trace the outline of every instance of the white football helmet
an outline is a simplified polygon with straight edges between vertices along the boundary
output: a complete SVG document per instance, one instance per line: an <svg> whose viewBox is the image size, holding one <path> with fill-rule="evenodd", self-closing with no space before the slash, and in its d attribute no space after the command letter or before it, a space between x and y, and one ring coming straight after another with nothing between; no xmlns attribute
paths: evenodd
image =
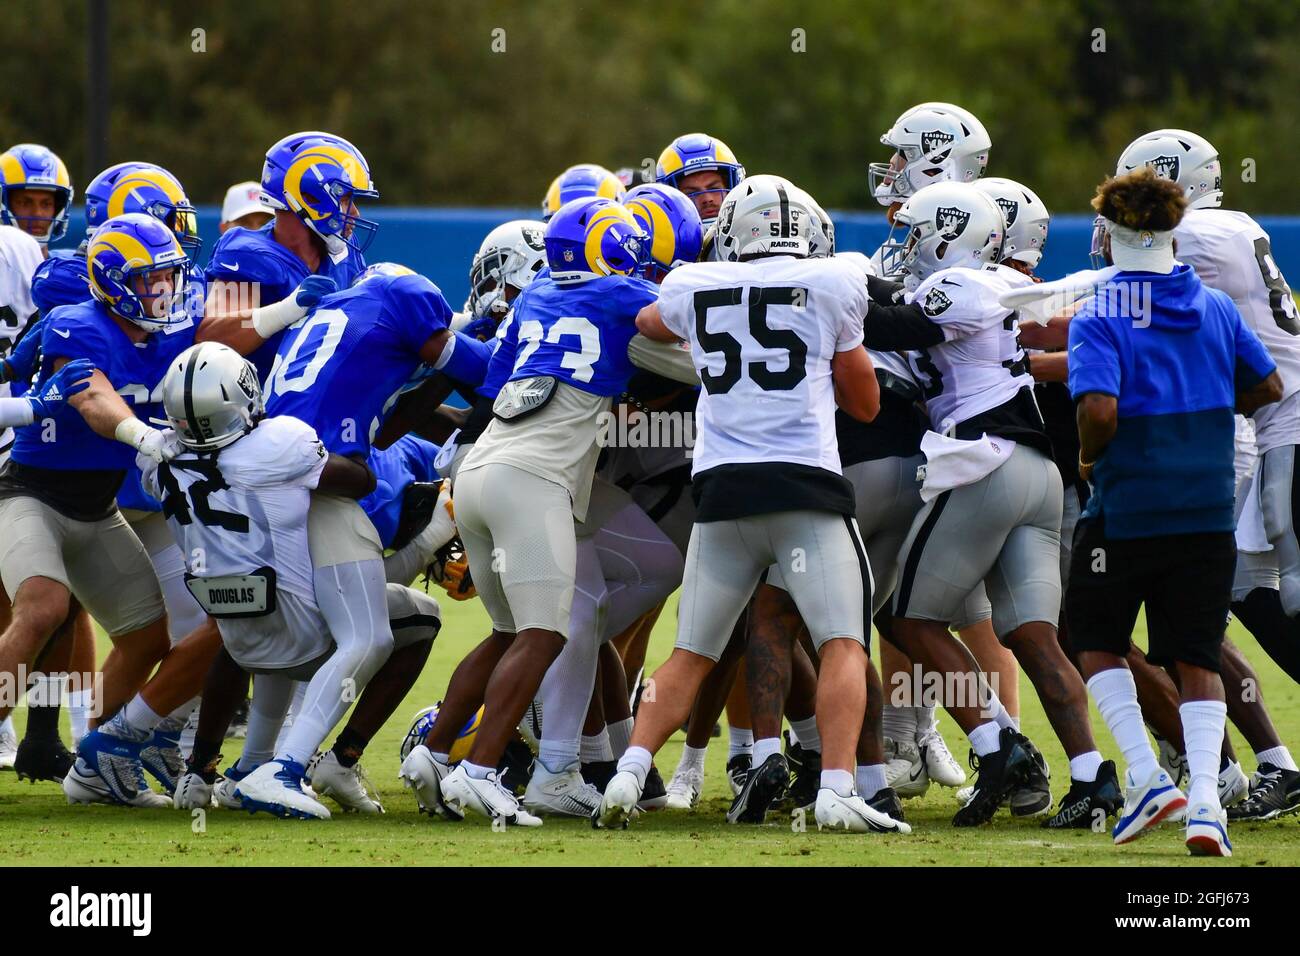
<svg viewBox="0 0 1300 956"><path fill-rule="evenodd" d="M1170 179L1183 188L1191 209L1219 207L1222 201L1222 183L1221 166L1217 150L1206 139L1195 133L1177 129L1160 129L1144 135L1133 141L1122 153L1117 164L1116 175L1123 175L1141 166L1151 166L1160 177Z"/></svg>
<svg viewBox="0 0 1300 956"><path fill-rule="evenodd" d="M809 233L809 250L808 254L810 258L824 258L835 254L835 226L830 216L809 193L795 186L795 188L813 215L813 226Z"/></svg>
<svg viewBox="0 0 1300 956"><path fill-rule="evenodd" d="M1006 226L1002 211L992 198L970 183L944 183L925 187L906 202L895 214L889 238L882 247L882 261L896 264L890 275L901 276L906 288L913 290L930 275L945 268L977 268L1000 261ZM893 239L899 228L907 231L900 242Z"/></svg>
<svg viewBox="0 0 1300 956"><path fill-rule="evenodd" d="M255 367L231 348L215 342L203 342L184 351L173 361L163 381L163 404L166 416L180 443L188 449L199 451L211 451L227 446L251 430L264 412L262 393Z"/></svg>
<svg viewBox="0 0 1300 956"><path fill-rule="evenodd" d="M504 297L506 285L522 291L546 262L544 239L546 223L533 220L513 220L496 227L486 236L474 257L470 272L470 294L467 306L474 319L483 318L490 312L506 313Z"/></svg>
<svg viewBox="0 0 1300 956"><path fill-rule="evenodd" d="M1047 240L1050 216L1046 206L1034 192L1022 184L1006 178L992 177L979 179L974 186L994 200L1002 211L1006 225L1004 244L999 261L1015 259L1033 269L1039 264Z"/></svg>
<svg viewBox="0 0 1300 956"><path fill-rule="evenodd" d="M724 197L715 226L715 257L722 261L738 261L749 257L775 255L809 256L812 231L817 230L811 197L786 179L772 175L748 176Z"/></svg>
<svg viewBox="0 0 1300 956"><path fill-rule="evenodd" d="M917 105L903 113L881 138L881 142L896 151L890 162L869 164L869 179L872 192L880 204L886 206L905 201L925 186L938 182L971 183L981 176L987 164L991 141L982 123L970 112L953 104L930 102Z"/></svg>

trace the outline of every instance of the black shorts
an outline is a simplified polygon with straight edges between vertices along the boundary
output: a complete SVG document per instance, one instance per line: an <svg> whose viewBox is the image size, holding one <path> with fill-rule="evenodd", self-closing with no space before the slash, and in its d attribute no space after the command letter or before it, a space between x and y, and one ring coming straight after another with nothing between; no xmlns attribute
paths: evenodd
<svg viewBox="0 0 1300 956"><path fill-rule="evenodd" d="M1237 548L1232 532L1214 532L1116 540L1106 539L1103 520L1080 520L1075 531L1072 561L1064 601L1070 643L1073 651L1100 651L1126 656L1139 609L1145 602L1149 639L1148 660L1160 666L1181 662L1219 672L1221 647L1228 619Z"/></svg>

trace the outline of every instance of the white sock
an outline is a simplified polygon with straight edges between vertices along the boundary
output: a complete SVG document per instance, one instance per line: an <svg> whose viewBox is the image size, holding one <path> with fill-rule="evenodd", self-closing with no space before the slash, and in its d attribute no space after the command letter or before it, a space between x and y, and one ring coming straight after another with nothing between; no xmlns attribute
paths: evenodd
<svg viewBox="0 0 1300 956"><path fill-rule="evenodd" d="M629 745L634 722L632 716L621 720L607 724L606 728L609 738L614 759L621 757Z"/></svg>
<svg viewBox="0 0 1300 956"><path fill-rule="evenodd" d="M6 733L15 737L17 736L13 721L12 716L9 716L0 721L0 733Z"/></svg>
<svg viewBox="0 0 1300 956"><path fill-rule="evenodd" d="M914 708L916 716L916 737L919 738L924 735L937 730L936 706L932 705L922 705Z"/></svg>
<svg viewBox="0 0 1300 956"><path fill-rule="evenodd" d="M583 763L607 762L615 759L607 727L602 729L598 734L591 736L583 735L581 739L580 748L581 759Z"/></svg>
<svg viewBox="0 0 1300 956"><path fill-rule="evenodd" d="M1143 721L1135 684L1131 671L1126 666L1099 671L1087 682L1087 686L1102 716L1124 756L1128 772L1138 785L1144 785L1160 769Z"/></svg>
<svg viewBox="0 0 1300 956"><path fill-rule="evenodd" d="M707 752L707 746L700 748L695 748L685 744L677 769L679 773L689 769L694 769L703 772L705 764L705 759Z"/></svg>
<svg viewBox="0 0 1300 956"><path fill-rule="evenodd" d="M1267 763L1289 771L1295 772L1297 767L1287 747L1282 745L1255 753L1257 763Z"/></svg>
<svg viewBox="0 0 1300 956"><path fill-rule="evenodd" d="M754 741L752 729L746 728L729 727L729 742L728 761L739 755L752 756L752 752Z"/></svg>
<svg viewBox="0 0 1300 956"><path fill-rule="evenodd" d="M912 742L917 734L917 719L916 714L917 708L910 706L896 706L886 703L882 711L882 735L896 742Z"/></svg>
<svg viewBox="0 0 1300 956"><path fill-rule="evenodd" d="M1218 807L1218 776L1226 717L1226 704L1218 701L1190 701L1182 704L1179 709L1186 743L1188 769L1190 774L1189 805L1205 803Z"/></svg>
<svg viewBox="0 0 1300 956"><path fill-rule="evenodd" d="M1092 782L1096 780L1098 771L1102 761L1101 753L1094 750L1071 758L1069 762L1071 779L1081 782Z"/></svg>
<svg viewBox="0 0 1300 956"><path fill-rule="evenodd" d="M854 787L854 775L846 770L824 769L821 773L819 786L823 789L830 789L843 798L852 795Z"/></svg>
<svg viewBox="0 0 1300 956"><path fill-rule="evenodd" d="M1011 715L999 699L996 702L996 712L993 718L1000 728L1005 728L1019 731L1020 725L1019 719Z"/></svg>
<svg viewBox="0 0 1300 956"><path fill-rule="evenodd" d="M988 721L978 726L968 735L972 748L978 757L983 757L996 752L1001 748L999 738L1002 727L995 721Z"/></svg>
<svg viewBox="0 0 1300 956"><path fill-rule="evenodd" d="M753 746L752 763L755 768L760 767L767 758L781 752L781 741L779 737L773 737L756 740Z"/></svg>
<svg viewBox="0 0 1300 956"><path fill-rule="evenodd" d="M881 764L874 765L857 765L855 776L858 794L865 800L869 800L887 786L885 765Z"/></svg>
<svg viewBox="0 0 1300 956"><path fill-rule="evenodd" d="M494 772L496 768L475 764L467 759L461 763L462 768L471 779L483 780L487 778L489 774Z"/></svg>
<svg viewBox="0 0 1300 956"><path fill-rule="evenodd" d="M436 752L430 751L432 757L438 762L444 765L448 765L450 762L450 755L446 752Z"/></svg>
<svg viewBox="0 0 1300 956"><path fill-rule="evenodd" d="M636 746L629 746L619 761L616 769L620 772L631 772L636 778L640 786L644 788L646 778L651 767L653 756L649 751L642 747Z"/></svg>
<svg viewBox="0 0 1300 956"><path fill-rule="evenodd" d="M89 687L69 692L67 706L74 746L88 731L88 725L92 703L92 691Z"/></svg>
<svg viewBox="0 0 1300 956"><path fill-rule="evenodd" d="M141 695L137 694L103 728L106 733L135 741L147 739L163 719L146 704Z"/></svg>
<svg viewBox="0 0 1300 956"><path fill-rule="evenodd" d="M579 762L580 750L579 739L559 741L543 738L540 742L538 760L550 773L560 773L573 766Z"/></svg>
<svg viewBox="0 0 1300 956"><path fill-rule="evenodd" d="M793 738L803 749L820 753L821 749L821 739L817 727L815 715L802 720L791 720L790 725Z"/></svg>

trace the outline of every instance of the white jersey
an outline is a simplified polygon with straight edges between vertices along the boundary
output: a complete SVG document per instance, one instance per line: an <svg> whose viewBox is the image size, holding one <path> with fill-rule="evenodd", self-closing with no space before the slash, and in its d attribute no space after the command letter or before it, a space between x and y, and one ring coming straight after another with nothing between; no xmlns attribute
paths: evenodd
<svg viewBox="0 0 1300 956"><path fill-rule="evenodd" d="M829 365L835 354L861 345L868 297L862 270L838 258L810 259L776 256L751 262L686 264L670 273L661 286L659 309L666 328L690 343L692 358L703 384L697 408L693 475L725 464L781 462L814 467L841 474L834 419L836 407Z"/></svg>
<svg viewBox="0 0 1300 956"><path fill-rule="evenodd" d="M36 310L31 295L31 282L34 271L44 259L39 242L15 226L0 226L0 359L6 358ZM0 466L8 459L14 436L9 428L0 428ZM0 399L11 396L10 383L2 383L0 387Z"/></svg>
<svg viewBox="0 0 1300 956"><path fill-rule="evenodd" d="M909 355L922 387L933 430L941 432L1012 400L1021 389L1034 386L1026 354L1019 342L1019 315L998 303L999 296L1011 289L1032 283L1032 279L1008 267L992 264L981 269L951 268L932 274L904 299L919 304L927 317L943 329L945 342Z"/></svg>
<svg viewBox="0 0 1300 956"><path fill-rule="evenodd" d="M1174 233L1177 259L1190 265L1206 285L1228 294L1248 326L1264 344L1278 368L1285 394L1281 402L1263 406L1254 415L1259 454L1282 445L1300 443L1300 318L1290 288L1272 256L1268 234L1248 215L1235 211L1213 208L1188 210Z"/></svg>

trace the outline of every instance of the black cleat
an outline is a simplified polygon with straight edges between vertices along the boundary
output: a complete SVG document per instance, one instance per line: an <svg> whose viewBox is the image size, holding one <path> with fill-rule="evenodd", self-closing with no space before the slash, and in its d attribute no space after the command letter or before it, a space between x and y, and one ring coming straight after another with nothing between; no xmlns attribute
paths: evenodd
<svg viewBox="0 0 1300 956"><path fill-rule="evenodd" d="M1300 772L1286 770L1267 763L1261 763L1257 770L1247 799L1226 809L1229 821L1247 821L1262 822L1300 810Z"/></svg>
<svg viewBox="0 0 1300 956"><path fill-rule="evenodd" d="M740 754L730 758L726 765L726 771L733 794L738 795L745 785L746 778L752 766L752 757L747 754Z"/></svg>
<svg viewBox="0 0 1300 956"><path fill-rule="evenodd" d="M865 801L872 809L884 814L900 822L905 822L903 805L895 790L886 786L879 791L871 798Z"/></svg>
<svg viewBox="0 0 1300 956"><path fill-rule="evenodd" d="M786 742L785 756L791 769L791 779L789 789L783 802L793 808L806 808L815 804L820 785L821 763L821 754L816 751L805 749L798 743L791 742L788 730L784 734Z"/></svg>
<svg viewBox="0 0 1300 956"><path fill-rule="evenodd" d="M247 737L250 701L246 696L237 706L225 734L225 739L243 739Z"/></svg>
<svg viewBox="0 0 1300 956"><path fill-rule="evenodd" d="M61 783L71 769L76 756L67 749L60 739L44 740L37 740L26 738L19 743L14 764L14 769L19 780L27 779L34 783L39 780Z"/></svg>
<svg viewBox="0 0 1300 956"><path fill-rule="evenodd" d="M999 738L1000 750L982 757L971 754L970 765L977 775L971 800L953 816L953 825L959 827L978 826L991 820L1004 800L1014 788L1024 783L1034 759L1024 745L1029 742L1024 736L1009 728L1002 728Z"/></svg>
<svg viewBox="0 0 1300 956"><path fill-rule="evenodd" d="M1006 801L1013 817L1035 816L1049 812L1052 804L1048 767L1045 759L1033 743L1025 735L1020 735L1022 744L1031 757L1031 762L1024 782L1012 789Z"/></svg>
<svg viewBox="0 0 1300 956"><path fill-rule="evenodd" d="M533 764L532 751L521 738L516 737L508 742L498 765L498 779L502 787L516 796L526 788L531 777Z"/></svg>
<svg viewBox="0 0 1300 956"><path fill-rule="evenodd" d="M790 781L790 769L784 755L777 753L768 757L760 767L751 769L740 792L735 798L727 814L727 822L763 824L767 812L785 793Z"/></svg>
<svg viewBox="0 0 1300 956"><path fill-rule="evenodd" d="M643 787L641 798L638 802L638 809L645 811L662 809L667 804L667 791L661 775L657 768L652 764Z"/></svg>
<svg viewBox="0 0 1300 956"><path fill-rule="evenodd" d="M617 761L609 761L598 761L582 764L580 769L581 775L585 782L593 786L602 794L617 771Z"/></svg>
<svg viewBox="0 0 1300 956"><path fill-rule="evenodd" d="M1057 813L1042 822L1041 827L1052 829L1074 828L1079 829L1093 828L1104 832L1106 819L1118 813L1124 802L1113 761L1105 761L1099 767L1096 779L1091 782L1072 780L1070 790L1062 800Z"/></svg>

